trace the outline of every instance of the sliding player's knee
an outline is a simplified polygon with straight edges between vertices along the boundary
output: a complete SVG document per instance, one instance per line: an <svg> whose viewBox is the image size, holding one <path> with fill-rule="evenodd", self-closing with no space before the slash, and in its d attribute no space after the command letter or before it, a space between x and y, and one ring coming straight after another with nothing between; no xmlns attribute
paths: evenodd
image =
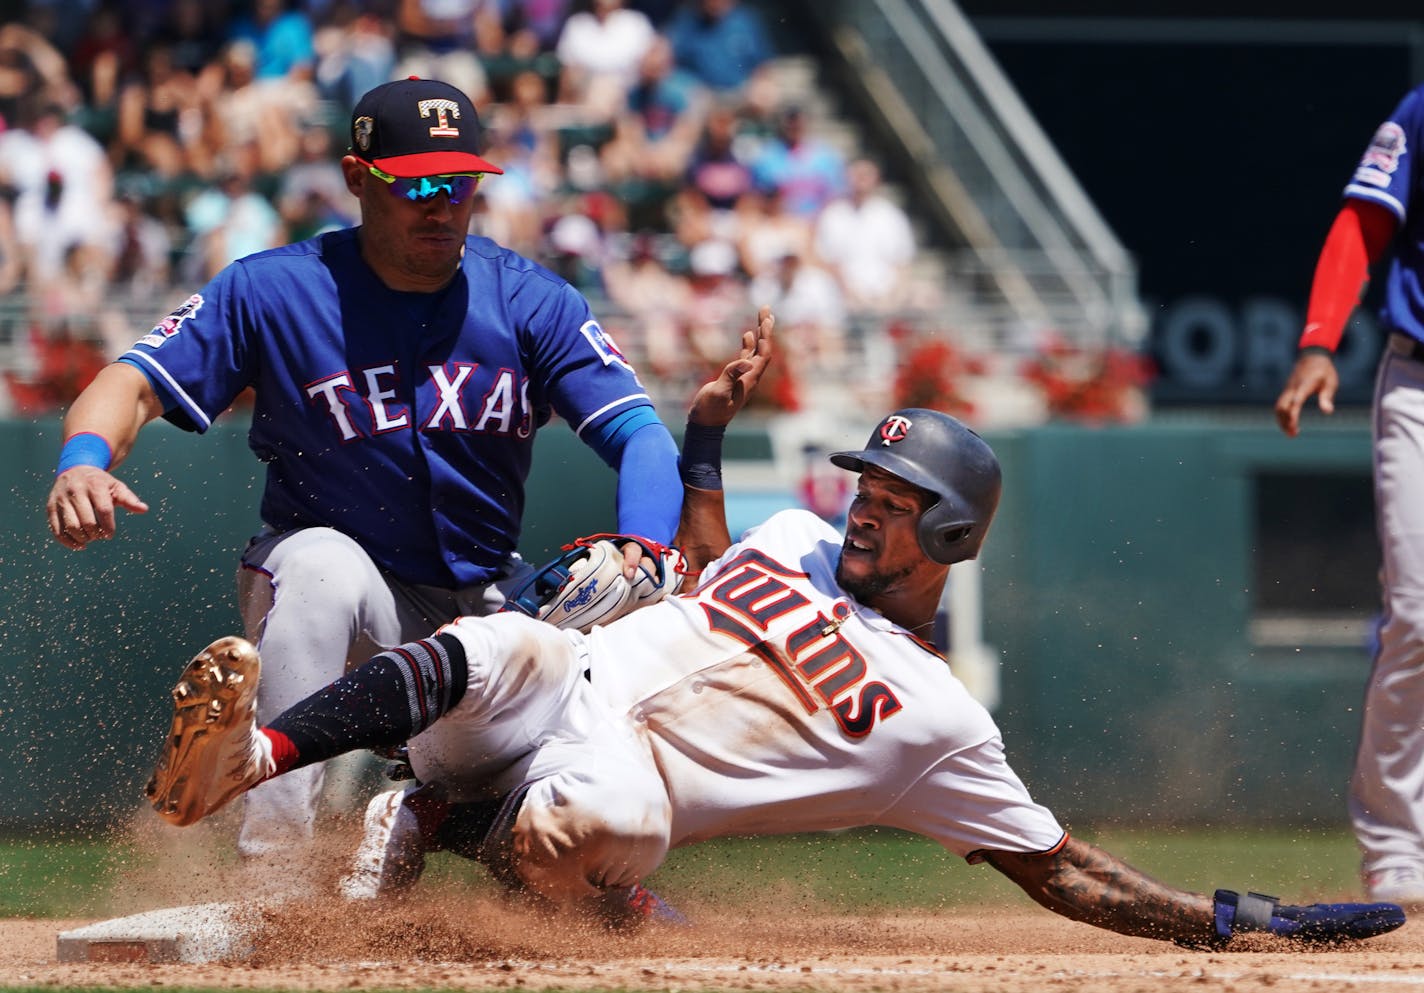
<svg viewBox="0 0 1424 993"><path fill-rule="evenodd" d="M514 827L514 843L519 875L530 888L555 901L578 900L605 889L632 885L656 869L667 855L670 833L670 809L665 792L628 783L616 798L606 798L601 803L577 796L583 783L553 782L564 777L552 777L530 793Z"/></svg>

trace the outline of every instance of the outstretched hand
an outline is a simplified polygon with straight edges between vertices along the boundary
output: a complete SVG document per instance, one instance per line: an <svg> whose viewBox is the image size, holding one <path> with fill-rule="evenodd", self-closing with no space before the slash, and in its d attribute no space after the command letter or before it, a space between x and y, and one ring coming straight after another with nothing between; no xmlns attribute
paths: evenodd
<svg viewBox="0 0 1424 993"><path fill-rule="evenodd" d="M710 427L726 426L744 405L748 397L755 388L771 359L773 351L773 332L775 320L769 307L764 306L759 309L755 328L743 332L739 354L724 367L718 377L701 386L693 398L688 415L689 423Z"/></svg>
<svg viewBox="0 0 1424 993"><path fill-rule="evenodd" d="M1274 411L1279 427L1287 436L1294 437L1299 434L1301 410L1310 396L1316 396L1320 410L1327 415L1333 413L1335 396L1339 383L1338 373L1330 355L1317 351L1308 351L1299 357L1275 405Z"/></svg>
<svg viewBox="0 0 1424 993"><path fill-rule="evenodd" d="M1282 904L1276 897L1255 893L1239 894L1232 890L1217 889L1214 896L1214 916L1218 947L1237 935L1253 932L1263 932L1301 942L1323 944L1366 939L1393 931L1406 923L1406 915L1399 905L1384 902L1293 905Z"/></svg>
<svg viewBox="0 0 1424 993"><path fill-rule="evenodd" d="M80 465L69 469L56 478L47 501L47 515L50 533L62 545L73 550L82 550L92 541L111 539L116 532L118 507L134 513L145 513L150 508L129 487L108 472L93 466Z"/></svg>

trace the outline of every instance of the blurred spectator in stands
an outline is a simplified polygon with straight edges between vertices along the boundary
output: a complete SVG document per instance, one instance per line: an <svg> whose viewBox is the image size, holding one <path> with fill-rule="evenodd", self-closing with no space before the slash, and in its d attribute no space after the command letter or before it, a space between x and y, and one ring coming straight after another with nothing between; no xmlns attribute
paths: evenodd
<svg viewBox="0 0 1424 993"><path fill-rule="evenodd" d="M287 0L247 0L242 6L246 9L230 24L227 41L244 41L251 44L254 54L253 74L260 81L310 80L314 78L316 63L312 23L304 10L288 5Z"/></svg>
<svg viewBox="0 0 1424 993"><path fill-rule="evenodd" d="M783 110L790 103L784 92L780 78L770 71L757 74L737 96L735 106L737 118L735 145L738 156L747 161L754 161L768 142L778 139Z"/></svg>
<svg viewBox="0 0 1424 993"><path fill-rule="evenodd" d="M17 239L22 249L24 279L45 283L62 277L72 248L81 250L86 264L106 266L113 239L113 176L104 148L82 128L67 121L65 108L41 97L36 109L21 120L21 125L0 133L0 184L15 189L14 222Z"/></svg>
<svg viewBox="0 0 1424 993"><path fill-rule="evenodd" d="M687 189L698 194L724 238L735 237L733 211L743 196L754 189L754 178L749 166L738 153L736 146L738 119L735 109L728 103L719 103L709 109L699 142L691 157L686 178ZM686 240L691 244L702 238L694 237Z"/></svg>
<svg viewBox="0 0 1424 993"><path fill-rule="evenodd" d="M655 36L655 30L645 14L627 8L622 0L580 0L579 7L566 19L555 50L561 66L559 85L559 101L580 106L590 121L610 121L624 109L627 94L637 79L640 65Z"/></svg>
<svg viewBox="0 0 1424 993"><path fill-rule="evenodd" d="M321 124L310 124L302 131L298 160L281 174L276 203L284 228L283 240L288 242L300 241L326 230L359 224L358 203L348 190L339 163L340 153L334 147L332 132Z"/></svg>
<svg viewBox="0 0 1424 993"><path fill-rule="evenodd" d="M350 226L354 223L352 219L338 210L317 190L308 188L300 192L284 196L278 212L281 219L282 233L278 239L279 243L289 243L307 239L316 235Z"/></svg>
<svg viewBox="0 0 1424 993"><path fill-rule="evenodd" d="M172 181L190 170L189 147L200 137L202 128L202 109L195 77L174 63L171 48L165 42L153 42L147 48L142 59L142 72L127 82L120 91L116 132L109 146L111 160L117 169L153 172L161 181Z"/></svg>
<svg viewBox="0 0 1424 993"><path fill-rule="evenodd" d="M667 223L683 256L688 256L697 245L710 240L732 241L736 237L731 212L715 211L705 196L698 190L689 186L678 190L668 201L665 208Z"/></svg>
<svg viewBox="0 0 1424 993"><path fill-rule="evenodd" d="M476 26L482 0L399 0L395 20L397 31L398 63L394 74L396 78L411 76L445 81L464 92L478 109L490 101L488 75L479 57Z"/></svg>
<svg viewBox="0 0 1424 993"><path fill-rule="evenodd" d="M505 170L499 182L482 184L476 195L476 210L472 218L472 232L493 239L528 257L536 257L543 237L543 217L544 205L554 189L545 184L532 157L504 134L491 130L487 132L488 145L484 154L490 159L499 161Z"/></svg>
<svg viewBox="0 0 1424 993"><path fill-rule="evenodd" d="M833 270L844 290L851 310L858 312L885 312L905 303L906 285L917 248L907 213L883 194L881 172L877 164L862 157L851 163L848 170L849 193L828 203L817 218L814 243L818 256Z"/></svg>
<svg viewBox="0 0 1424 993"><path fill-rule="evenodd" d="M847 315L841 291L833 275L796 250L786 250L763 273L752 280L749 287L749 297L760 305L770 306L776 315L784 359L802 381L843 372Z"/></svg>
<svg viewBox="0 0 1424 993"><path fill-rule="evenodd" d="M666 184L686 176L701 134L708 107L707 91L695 77L674 65L670 41L656 34L640 63L637 79L627 93L625 110L617 118L613 139L601 149L605 175L614 183L642 179L655 184Z"/></svg>
<svg viewBox="0 0 1424 993"><path fill-rule="evenodd" d="M681 5L682 0L628 0L628 6L643 13L660 32Z"/></svg>
<svg viewBox="0 0 1424 993"><path fill-rule="evenodd" d="M43 279L32 279L26 287L30 316L38 328L49 329L91 325L107 303L110 288L108 280L112 267L113 248L107 246L101 251L76 243L67 248L58 273ZM94 339L98 335L85 335Z"/></svg>
<svg viewBox="0 0 1424 993"><path fill-rule="evenodd" d="M220 55L226 43L226 4L216 0L169 0L169 5L151 43L166 46L175 67L199 82L201 98L212 99L222 82L222 69Z"/></svg>
<svg viewBox="0 0 1424 993"><path fill-rule="evenodd" d="M16 290L23 275L22 250L15 229L13 212L14 206L13 199L14 191L8 188L0 188L0 298Z"/></svg>
<svg viewBox="0 0 1424 993"><path fill-rule="evenodd" d="M253 176L275 176L296 160L300 141L300 133L320 107L314 82L294 78L260 81L255 76L256 54L250 42L238 40L227 45L223 55L224 87L207 109L204 134L206 164L226 160L249 159Z"/></svg>
<svg viewBox="0 0 1424 993"><path fill-rule="evenodd" d="M565 23L572 10L574 0L485 0L477 24L481 52L488 54L502 54L518 61L529 62L542 53L552 53Z"/></svg>
<svg viewBox="0 0 1424 993"><path fill-rule="evenodd" d="M135 191L119 195L117 202L118 212L116 244L108 277L109 283L119 294L150 307L152 300L160 299L171 287L171 267L172 239L166 226L151 213L145 199ZM130 341L123 341L114 345L127 345ZM129 339L133 337L133 329L129 328Z"/></svg>
<svg viewBox="0 0 1424 993"><path fill-rule="evenodd" d="M785 209L785 197L779 190L772 189L765 192L751 190L737 201L735 230L741 268L752 278L776 273L787 256L808 257L813 253L813 222L808 218ZM778 322L783 316L778 312Z"/></svg>
<svg viewBox="0 0 1424 993"><path fill-rule="evenodd" d="M4 20L9 23L21 24L43 37L67 58L74 48L87 23L89 16L98 5L97 0L14 0L4 8Z"/></svg>
<svg viewBox="0 0 1424 993"><path fill-rule="evenodd" d="M175 4L175 0L93 0L93 5L97 7L112 2L119 12L123 23L123 30L133 39L138 49L157 36ZM213 12L226 20L230 0L210 0L209 5L213 8Z"/></svg>
<svg viewBox="0 0 1424 993"><path fill-rule="evenodd" d="M180 274L185 281L204 283L229 263L253 253L281 244L283 232L280 216L266 198L252 189L253 175L250 164L238 159L219 164L216 185L197 194L185 207L185 221L193 237L192 248L186 262L189 271Z"/></svg>
<svg viewBox="0 0 1424 993"><path fill-rule="evenodd" d="M518 72L510 81L508 99L491 107L490 113L481 117L487 121L488 130L498 135L500 140L508 143L519 168L530 176L535 190L542 196L556 190L562 181L557 128L563 115L550 104L550 86L539 73L531 69Z"/></svg>
<svg viewBox="0 0 1424 993"><path fill-rule="evenodd" d="M487 117L488 158L500 162L505 170L498 184L484 184L476 195L481 207L476 214L481 233L532 258L537 252L542 233L544 204L557 192L563 182L556 129L559 113L549 102L551 87L539 73L531 69L518 72L509 83L509 100L492 106Z"/></svg>
<svg viewBox="0 0 1424 993"><path fill-rule="evenodd" d="M41 99L57 104L67 113L81 105L82 98L70 75L65 57L57 47L30 26L18 22L0 23L0 116L0 125L13 126L35 111L33 105Z"/></svg>
<svg viewBox="0 0 1424 993"><path fill-rule="evenodd" d="M628 316L631 340L618 339L636 366L661 379L676 378L683 363L684 347L680 324L682 315L691 302L691 286L686 276L672 272L664 263L658 252L658 236L651 232L641 232L634 240L628 257L616 259L607 266L604 275L605 288L615 311L621 311Z"/></svg>
<svg viewBox="0 0 1424 993"><path fill-rule="evenodd" d="M752 164L752 172L757 185L764 190L776 189L783 195L786 210L812 219L832 200L845 194L848 188L845 157L829 143L811 133L807 113L800 107L794 105L783 109L777 138L765 144Z"/></svg>
<svg viewBox="0 0 1424 993"><path fill-rule="evenodd" d="M339 107L353 106L365 92L393 78L396 61L395 31L393 22L374 13L356 0L344 0L334 7L327 18L314 34L314 45L317 55L316 82L322 97Z"/></svg>
<svg viewBox="0 0 1424 993"><path fill-rule="evenodd" d="M603 191L588 191L553 207L546 246L541 256L547 266L562 276L587 296L596 299L607 299L604 270L628 240L626 228L626 214L620 201Z"/></svg>
<svg viewBox="0 0 1424 993"><path fill-rule="evenodd" d="M39 74L29 56L22 48L0 45L0 131L15 125L22 115L22 108L31 96L40 86ZM5 33L0 30L0 38Z"/></svg>
<svg viewBox="0 0 1424 993"><path fill-rule="evenodd" d="M689 255L690 283L690 298L684 312L684 337L687 345L688 375L693 382L718 366L717 338L719 333L725 342L726 328L736 321L736 314L745 313L749 305L746 287L739 274L736 249L730 242L713 238L694 246Z"/></svg>
<svg viewBox="0 0 1424 993"><path fill-rule="evenodd" d="M730 93L740 91L773 57L774 51L769 35L759 13L737 0L686 0L668 20L662 31L672 42L677 63L691 72L714 90Z"/></svg>
<svg viewBox="0 0 1424 993"><path fill-rule="evenodd" d="M135 70L138 60L138 50L125 24L117 0L105 0L89 15L85 27L69 57L69 65L83 99L83 118L79 122L103 144L107 144L114 134L117 125L119 92L122 81Z"/></svg>
<svg viewBox="0 0 1424 993"><path fill-rule="evenodd" d="M575 210L561 211L551 225L540 257L549 269L562 277L587 297L598 299L606 296L603 279L603 269L606 259L606 246L597 223L586 214Z"/></svg>

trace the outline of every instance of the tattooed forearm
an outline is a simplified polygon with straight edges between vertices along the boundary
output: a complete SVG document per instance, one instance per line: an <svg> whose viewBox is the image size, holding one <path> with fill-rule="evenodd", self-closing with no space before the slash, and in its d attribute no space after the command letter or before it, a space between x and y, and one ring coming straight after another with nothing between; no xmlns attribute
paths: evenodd
<svg viewBox="0 0 1424 993"><path fill-rule="evenodd" d="M1019 885L1041 905L1067 917L1125 934L1194 943L1208 938L1213 932L1213 910L1211 898L1161 884L1114 856L1085 842L1071 838L1062 850L1052 856L1026 856L1000 852L990 853L987 860Z"/></svg>

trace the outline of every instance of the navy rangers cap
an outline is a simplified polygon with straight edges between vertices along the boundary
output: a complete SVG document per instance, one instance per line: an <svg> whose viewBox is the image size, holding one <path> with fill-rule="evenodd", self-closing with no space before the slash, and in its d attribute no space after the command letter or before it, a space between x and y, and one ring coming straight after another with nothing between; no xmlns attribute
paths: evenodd
<svg viewBox="0 0 1424 993"><path fill-rule="evenodd" d="M447 174L474 173L502 174L502 170L481 157L479 148L482 131L473 102L455 86L439 81L411 77L376 86L359 100L352 114L350 152L391 176L407 178Z"/></svg>

